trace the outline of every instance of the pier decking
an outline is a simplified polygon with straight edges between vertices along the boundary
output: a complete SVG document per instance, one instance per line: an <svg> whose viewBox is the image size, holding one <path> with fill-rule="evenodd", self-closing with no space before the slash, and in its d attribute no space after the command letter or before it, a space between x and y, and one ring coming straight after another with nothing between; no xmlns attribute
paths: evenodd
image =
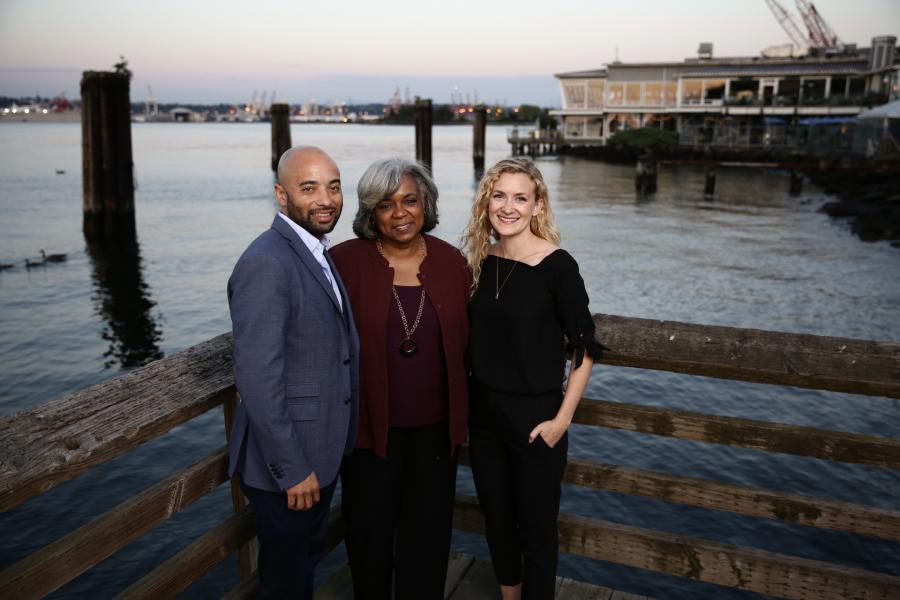
<svg viewBox="0 0 900 600"><path fill-rule="evenodd" d="M222 404L228 424L236 397L232 374L232 339L225 334L104 383L0 419L0 510L7 511ZM594 316L600 340L611 349L599 364L894 398L900 398L900 344L603 315ZM782 598L827 600L900 598L900 577L892 574L670 533L662 522L656 530L575 515L559 515L560 551L595 559ZM565 483L699 508L900 542L900 511L831 499L581 459L569 460ZM227 452L224 446L0 572L0 598L39 598L55 591L227 481ZM597 399L584 398L574 418L579 424L894 470L900 469L900 440L889 438ZM254 537L251 515L238 488L232 483L233 514L122 591L105 590L122 598L175 597L234 552L238 552L241 582L226 598L255 598L257 587L250 544ZM463 531L483 534L483 520L475 498L458 495L453 526ZM473 561L466 569L454 563L454 572L464 571L452 598L474 597L482 587L484 564ZM327 545L329 552L342 541L340 509L332 510ZM601 594L576 582L561 581L558 594ZM623 597L610 589L608 598Z"/></svg>
<svg viewBox="0 0 900 600"><path fill-rule="evenodd" d="M496 600L499 596L497 584L490 563L465 554L453 553L450 559L444 596L445 600ZM636 595L569 579L557 577L555 600L654 600L645 596ZM315 600L353 600L349 568L345 565L323 584L315 593Z"/></svg>

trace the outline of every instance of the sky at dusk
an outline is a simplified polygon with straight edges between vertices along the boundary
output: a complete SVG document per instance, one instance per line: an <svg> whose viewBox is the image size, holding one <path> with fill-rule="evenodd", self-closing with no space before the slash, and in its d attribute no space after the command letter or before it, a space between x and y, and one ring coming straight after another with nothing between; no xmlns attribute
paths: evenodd
<svg viewBox="0 0 900 600"><path fill-rule="evenodd" d="M110 69L122 54L133 71L132 101L144 101L150 85L156 101L185 103L248 102L255 91L277 92L277 99L297 104L309 101L387 102L396 88L446 104L454 87L481 100L558 106L560 101L554 73L601 67L617 57L624 62L678 60L695 55L699 42L713 42L715 56L757 55L765 47L789 42L764 0L572 0L501 2L462 0L434 3L423 0L316 2L260 0L242 2L194 0L0 0L0 96L55 95L64 90L69 98L78 98L81 71ZM820 0L814 5L843 41L868 46L873 35L900 35L900 0ZM779 0L795 16L794 1Z"/></svg>

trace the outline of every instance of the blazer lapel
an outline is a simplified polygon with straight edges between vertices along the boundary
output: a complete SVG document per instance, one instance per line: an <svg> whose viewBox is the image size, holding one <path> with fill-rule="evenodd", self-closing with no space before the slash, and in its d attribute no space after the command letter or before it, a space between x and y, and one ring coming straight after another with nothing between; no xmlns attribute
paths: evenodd
<svg viewBox="0 0 900 600"><path fill-rule="evenodd" d="M322 267L315 258L309 249L291 228L288 224L283 221L277 214L272 227L287 239L293 251L310 272L315 280L319 283L338 312L341 312L341 307L335 295L333 287L327 279ZM336 272L333 263L329 262L333 274Z"/></svg>

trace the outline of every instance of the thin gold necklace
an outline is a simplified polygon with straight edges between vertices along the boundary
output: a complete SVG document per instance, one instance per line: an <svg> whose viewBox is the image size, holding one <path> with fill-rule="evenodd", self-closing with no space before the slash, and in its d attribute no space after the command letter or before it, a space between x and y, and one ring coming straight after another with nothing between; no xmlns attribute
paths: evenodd
<svg viewBox="0 0 900 600"><path fill-rule="evenodd" d="M502 289L506 284L517 265L518 261L513 260L513 265L512 267L503 280L502 285L499 281L499 256L496 262L495 281L495 300L499 301L500 293Z"/></svg>

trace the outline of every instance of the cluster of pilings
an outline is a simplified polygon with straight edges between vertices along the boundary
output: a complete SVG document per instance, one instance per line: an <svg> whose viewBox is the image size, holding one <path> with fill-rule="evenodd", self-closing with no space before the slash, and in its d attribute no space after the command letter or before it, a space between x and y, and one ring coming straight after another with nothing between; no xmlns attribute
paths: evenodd
<svg viewBox="0 0 900 600"><path fill-rule="evenodd" d="M87 240L110 240L122 235L134 238L135 234L133 163L130 124L130 75L126 73L85 71L81 82L82 104L83 185L83 229ZM431 99L417 99L415 107L415 159L431 170L433 165L432 148L433 106ZM275 172L281 155L292 146L289 105L285 103L271 104L271 169ZM473 139L473 164L476 177L480 177L484 170L487 113L485 107L478 107L475 112Z"/></svg>
<svg viewBox="0 0 900 600"><path fill-rule="evenodd" d="M657 183L658 167L656 159L650 154L645 154L637 159L635 173L635 188L638 194L642 196L652 194L657 191ZM709 200L714 199L716 186L716 164L711 164L706 167L704 178L704 185L703 198ZM802 191L803 175L800 171L792 169L790 173L789 195L798 196Z"/></svg>

